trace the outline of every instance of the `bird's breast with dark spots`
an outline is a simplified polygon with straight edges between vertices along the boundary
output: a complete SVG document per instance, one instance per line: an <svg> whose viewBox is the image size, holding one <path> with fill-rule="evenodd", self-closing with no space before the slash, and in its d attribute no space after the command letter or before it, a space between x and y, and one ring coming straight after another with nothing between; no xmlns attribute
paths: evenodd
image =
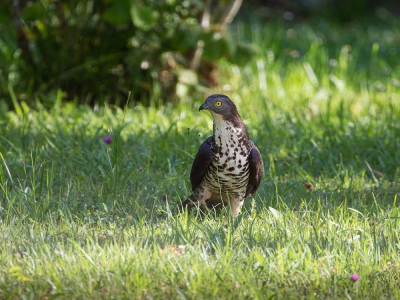
<svg viewBox="0 0 400 300"><path fill-rule="evenodd" d="M206 182L209 188L217 192L221 191L224 192L236 192L246 190L248 182L249 174L248 157L250 150L248 146L239 136L234 136L231 132L229 137L216 136L214 140L216 145L213 144L214 158L205 175Z"/></svg>

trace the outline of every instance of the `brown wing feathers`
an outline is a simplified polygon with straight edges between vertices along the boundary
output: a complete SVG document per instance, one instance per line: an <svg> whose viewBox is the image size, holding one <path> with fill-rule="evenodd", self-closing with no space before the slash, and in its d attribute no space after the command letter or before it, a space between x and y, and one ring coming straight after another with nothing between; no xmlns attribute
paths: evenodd
<svg viewBox="0 0 400 300"><path fill-rule="evenodd" d="M193 162L192 167L190 174L190 180L192 187L192 191L196 188L202 183L203 177L213 158L212 145L212 135L207 140L203 142L199 149L197 154Z"/></svg>
<svg viewBox="0 0 400 300"><path fill-rule="evenodd" d="M245 197L250 196L248 195L252 196L255 193L259 186L263 173L263 163L261 155L257 147L255 145L250 152L248 161L249 163L249 179Z"/></svg>

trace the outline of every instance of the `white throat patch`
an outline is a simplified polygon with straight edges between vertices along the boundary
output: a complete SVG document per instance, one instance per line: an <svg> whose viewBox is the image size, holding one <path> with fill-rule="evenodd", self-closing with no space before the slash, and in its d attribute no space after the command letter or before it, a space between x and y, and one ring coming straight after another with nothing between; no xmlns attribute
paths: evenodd
<svg viewBox="0 0 400 300"><path fill-rule="evenodd" d="M245 149L246 146L240 143L240 140L242 132L242 128L235 128L231 122L225 120L219 115L213 114L214 118L214 138L219 150L215 155L219 158L218 160L220 165L225 165L226 168L236 167L238 165L243 165L246 161L248 153L247 149ZM224 173L221 169L221 172L218 172L220 176ZM239 154L241 153L246 153L245 156ZM239 168L236 172L240 172Z"/></svg>

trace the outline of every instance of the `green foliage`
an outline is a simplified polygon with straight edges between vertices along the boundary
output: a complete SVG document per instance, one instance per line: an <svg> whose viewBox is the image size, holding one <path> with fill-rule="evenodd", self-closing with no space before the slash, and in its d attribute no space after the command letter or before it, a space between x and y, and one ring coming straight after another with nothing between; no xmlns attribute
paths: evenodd
<svg viewBox="0 0 400 300"><path fill-rule="evenodd" d="M201 26L200 20L206 5L199 1L154 1L106 0L93 2L92 0L59 2L53 1L25 2L21 1L21 7L15 6L10 3L0 4L1 11L7 8L10 12L0 31L0 101L5 102L11 106L11 94L14 94L17 100L33 104L37 98L46 106L52 106L57 89L61 89L65 100L76 99L79 103L100 104L105 102L120 105L126 102L127 94L131 91L134 101L149 103L154 94L162 103L185 96L189 90L208 86L216 82L208 80L216 66L215 62L223 57L229 58L232 63L241 64L247 63L253 53L246 52L240 57L239 52L231 53L231 49L235 49L236 42L226 38L225 32L219 29L217 21L207 27ZM199 55L200 63L206 61L201 70L191 62L200 42L205 44L204 59ZM196 81L188 83L181 80L178 75L183 70L189 70L196 73ZM222 2L219 7L227 6L229 2ZM177 84L181 86L177 91Z"/></svg>
<svg viewBox="0 0 400 300"><path fill-rule="evenodd" d="M211 116L197 110L203 99L195 96L193 101L156 107L137 106L123 110L113 106L100 106L94 110L74 103L62 104L62 92L58 93L53 107L47 111L38 101L36 110L16 101L14 111L0 110L0 260L2 264L0 283L1 297L92 299L110 298L203 299L275 298L280 299L316 298L321 299L396 299L400 297L398 286L400 278L399 262L400 228L399 222L400 106L399 66L388 49L398 50L395 40L399 27L357 23L346 29L318 22L314 24L271 24L267 27L238 25L232 35L237 41L247 37L261 48L256 60L242 69L225 62L221 63L221 88L215 92L228 93L237 105L252 138L261 151L265 165L265 175L257 195L246 200L242 215L232 222L228 210L217 217L212 212L202 220L195 215L177 214L177 205L190 193L189 178L190 167L199 145L212 132ZM361 277L356 283L349 279L354 272ZM111 144L104 143L103 138L110 135L114 138Z"/></svg>
<svg viewBox="0 0 400 300"><path fill-rule="evenodd" d="M131 13L133 24L139 28L146 31L151 29L154 28L159 17L159 12L155 10L150 7L144 6L140 6L132 5L131 9Z"/></svg>

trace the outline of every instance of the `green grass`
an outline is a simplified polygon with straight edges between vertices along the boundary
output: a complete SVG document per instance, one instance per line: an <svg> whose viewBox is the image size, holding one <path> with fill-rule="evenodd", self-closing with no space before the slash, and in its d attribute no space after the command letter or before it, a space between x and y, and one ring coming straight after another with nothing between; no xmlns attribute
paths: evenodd
<svg viewBox="0 0 400 300"><path fill-rule="evenodd" d="M89 108L58 104L51 110L16 105L15 111L0 111L0 299L178 299L312 298L323 299L399 299L400 228L399 187L400 145L400 65L396 58L400 54L398 20L381 20L373 26L361 22L342 29L322 21L311 24L270 24L267 28L254 25L250 28L239 24L233 34L256 42L261 49L256 60L243 69L221 64L221 88L214 91L229 94L237 105L252 138L262 153L265 165L265 175L256 197L247 199L241 215L233 222L226 211L216 217L212 213L203 219L178 213L177 206L190 192L189 174L192 161L201 142L211 134L211 116L197 110L203 99L196 95L192 101L155 108L136 107L123 110L113 107ZM102 141L107 134L114 137L110 146ZM353 283L349 276L355 272L361 279Z"/></svg>

